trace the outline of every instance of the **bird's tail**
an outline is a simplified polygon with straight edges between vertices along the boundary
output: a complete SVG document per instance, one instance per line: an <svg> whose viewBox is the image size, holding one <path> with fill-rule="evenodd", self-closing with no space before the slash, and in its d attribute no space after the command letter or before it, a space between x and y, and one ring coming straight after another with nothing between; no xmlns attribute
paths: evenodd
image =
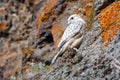
<svg viewBox="0 0 120 80"><path fill-rule="evenodd" d="M61 53L62 50L58 51L60 50L57 50L54 57L53 58L51 62L51 64L53 64Z"/></svg>

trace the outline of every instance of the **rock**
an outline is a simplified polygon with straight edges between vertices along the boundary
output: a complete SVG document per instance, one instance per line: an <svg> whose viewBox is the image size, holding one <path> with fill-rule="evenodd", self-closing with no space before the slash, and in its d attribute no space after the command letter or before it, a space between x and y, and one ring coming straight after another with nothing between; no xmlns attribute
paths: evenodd
<svg viewBox="0 0 120 80"><path fill-rule="evenodd" d="M108 6L110 4L114 2L116 0L96 0L95 3L94 8L95 6L95 15L99 14L101 10Z"/></svg>
<svg viewBox="0 0 120 80"><path fill-rule="evenodd" d="M120 37L119 24L119 13L120 9L119 7L120 1L116 0L94 0L96 1L90 0L38 0L17 0L19 1L11 0L0 0L0 7L1 5L0 12L0 80L16 79L20 79L24 80L24 79L33 80L37 79L46 80L70 80L75 79L75 80L79 79L88 80L107 79L109 80L114 79L116 80L120 78L119 73L120 75L119 68L120 70L119 61L120 45L119 41ZM43 68L46 69L45 67L49 67L51 69L48 69L43 72L42 71L39 73L37 68L31 70L30 64L34 63L38 67L36 64L39 64L39 62L43 62L40 64L43 64L48 61L49 62L54 55L56 48L57 50L57 45L67 25L67 19L70 15L75 13L79 14L88 23L87 27L86 32L81 45L78 52L71 49L67 51L61 56L57 60L55 64L49 66L44 64ZM31 71L28 74L27 71ZM32 74L32 79L31 77ZM23 75L23 79L22 78Z"/></svg>
<svg viewBox="0 0 120 80"><path fill-rule="evenodd" d="M75 54L71 56L70 57L71 51L66 52L60 57L59 57L55 63L56 64L50 65L52 66L46 73L40 74L30 79L32 80L36 79L47 80L56 80L54 79L61 80L69 80L73 79L77 80L81 79L86 80L108 79L119 79L120 77L118 74L120 74L119 69L120 68L119 64L119 48L120 44L119 40L120 34L119 26L116 26L119 22L114 23L113 25L109 25L109 28L106 26L106 30L103 30L103 28L100 28L103 26L104 22L104 20L108 22L108 24L105 22L106 25L107 25L112 22L112 20L114 21L114 19L109 18L109 16L99 17L101 14L105 14L107 10L114 14L110 17L114 17L116 19L115 21L119 21L118 17L117 16L120 15L116 13L118 13L116 10L120 10L118 7L120 2L118 1L116 2L112 1L109 3L106 2L108 1L95 1L95 14L94 19L92 23L92 27L89 28L91 29L87 31L83 39L83 41L79 49L79 52L72 52ZM109 36L113 35L115 33L111 32L112 31L114 30L112 29L116 29L115 35L110 40ZM75 59L73 58L77 59L76 58L81 59L75 63L72 63L72 59ZM102 36L104 33L109 34L106 38L104 37ZM103 2L98 5L96 3ZM105 38L105 40L104 42L102 39ZM107 45L104 43L109 42ZM114 25L114 28L112 27L110 27ZM117 12L115 13L114 13L115 10ZM115 14L117 15L115 16L113 15ZM106 31L109 29L110 31ZM99 16L98 14L99 12ZM101 17L101 21L100 19Z"/></svg>
<svg viewBox="0 0 120 80"><path fill-rule="evenodd" d="M49 44L51 45L46 45L46 46L40 49L35 49L34 52L34 56L35 60L39 61L43 61L46 62L43 60L50 60L50 53L53 49L53 44Z"/></svg>

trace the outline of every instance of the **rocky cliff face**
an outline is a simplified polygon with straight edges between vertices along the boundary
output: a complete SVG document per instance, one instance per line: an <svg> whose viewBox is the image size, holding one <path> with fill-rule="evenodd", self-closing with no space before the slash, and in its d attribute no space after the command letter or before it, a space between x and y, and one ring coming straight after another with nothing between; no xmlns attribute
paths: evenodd
<svg viewBox="0 0 120 80"><path fill-rule="evenodd" d="M120 1L118 0L20 0L16 1L12 0L1 0L0 3L0 80L13 79L24 79L33 80L37 79L44 80L82 80L93 80L100 79L117 80L120 78L119 73L120 75L120 64L119 62L120 52ZM55 63L55 64L48 66L42 66L45 62L50 60L53 56L63 32L67 25L67 18L72 14L77 14L81 15L83 19L87 22L86 32L81 45L78 52L76 52L73 50L69 50L64 53L63 56L59 57ZM41 63L38 62L43 62Z"/></svg>

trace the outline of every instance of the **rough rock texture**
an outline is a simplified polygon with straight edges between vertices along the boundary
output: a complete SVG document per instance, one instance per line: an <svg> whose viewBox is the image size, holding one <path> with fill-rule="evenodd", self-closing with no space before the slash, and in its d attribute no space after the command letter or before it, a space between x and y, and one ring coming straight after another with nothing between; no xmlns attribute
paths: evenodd
<svg viewBox="0 0 120 80"><path fill-rule="evenodd" d="M94 4L95 4L95 15L97 15L99 13L101 13L99 12L110 4L114 2L116 0L96 0Z"/></svg>
<svg viewBox="0 0 120 80"><path fill-rule="evenodd" d="M37 30L35 24L36 14L33 12L37 9L33 7L39 3L43 4L43 2L41 1L36 1L30 2L33 0L24 1L26 0L20 0L16 1L12 0L1 0L0 3L0 79L2 80L6 80L10 79L11 76L17 76L28 69L29 69L30 63L28 62L35 61L36 59L36 57L34 57L34 53L36 49L42 49L40 48L36 48L40 45L42 46L44 40L49 43L52 44L52 39L51 35L52 36L50 32L48 32L44 35L44 34L38 33L36 33L40 31L39 30L38 28ZM52 45L50 45L49 49L46 51L51 52L48 50L52 50ZM41 39L39 41L43 42L41 43L37 43L37 42L39 38ZM46 40L47 37L51 39L50 41ZM39 37L44 37L45 38L41 38ZM41 59L38 61L42 60L44 59ZM47 31L42 31L45 32ZM43 36L40 36L41 35ZM27 69L26 68L27 66Z"/></svg>
<svg viewBox="0 0 120 80"><path fill-rule="evenodd" d="M95 11L96 16L94 16L94 20L93 21L92 26L89 31L86 31L86 35L85 35L82 43L80 47L78 52L73 51L69 50L62 55L64 56L59 57L56 62L55 64L51 65L52 67L45 73L38 75L31 79L32 80L36 79L47 80L107 80L117 80L120 78L119 74L120 74L119 68L120 70L120 65L119 60L120 54L120 24L119 26L120 20L118 16L120 13L118 10L120 10L120 1L116 2L112 1L112 2L107 1L102 1L103 2L99 4L95 4L101 2L101 1L95 1L94 9L96 9ZM108 16L106 12L110 12ZM115 22L112 21L113 20L114 21L114 18L116 18ZM109 22L107 24L107 20L112 22ZM99 14L96 11L100 11ZM115 30L115 35L114 32L114 28ZM114 35L114 37L112 36L110 35ZM110 18L112 18L113 19L111 20ZM100 6L103 5L105 6ZM107 46L106 44L107 42Z"/></svg>
<svg viewBox="0 0 120 80"><path fill-rule="evenodd" d="M118 0L16 0L0 0L0 80L6 80L13 79L20 80L18 79L27 80L65 80L118 80L120 77L120 54L119 56L120 50L120 1ZM48 61L52 58L57 47L57 45L63 32L67 25L67 19L70 15L76 13L81 15L84 20L86 20L87 24L86 33L84 37L83 41L77 53L75 50L70 49L63 54L63 55L58 58L54 65L46 66L38 62L44 62Z"/></svg>

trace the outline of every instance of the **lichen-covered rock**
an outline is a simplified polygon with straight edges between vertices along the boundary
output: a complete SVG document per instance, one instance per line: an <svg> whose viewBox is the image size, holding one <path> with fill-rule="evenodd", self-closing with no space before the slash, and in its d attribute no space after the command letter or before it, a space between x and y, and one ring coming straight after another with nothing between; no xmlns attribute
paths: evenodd
<svg viewBox="0 0 120 80"><path fill-rule="evenodd" d="M89 31L87 31L83 39L83 41L80 47L78 52L73 52L72 54L73 54L71 58L70 54L71 55L71 51L66 52L61 56L59 57L55 63L56 64L51 65L52 67L45 73L36 76L30 79L32 80L36 79L47 80L106 80L104 79L113 80L117 80L120 78L119 74L120 74L119 68L120 69L119 57L120 49L119 51L120 41L120 29L119 25L120 19L116 16L119 16L120 14L118 10L120 10L118 7L119 5L120 7L120 1L115 2L113 1L109 3L105 2L107 1L102 1L101 6L102 4L101 8L100 5L95 5L95 11L99 11L99 16L98 14L97 16L98 12L96 12L96 16L94 16L94 20L93 21L92 26ZM103 15L108 13L105 12L109 12L111 13L108 15ZM109 37L102 37L104 36L102 35L107 36L108 33L109 35ZM71 62L74 60L77 60L76 63ZM101 1L95 1L95 3L99 3ZM105 30L102 29L104 28L100 28L104 26L105 28ZM115 34L111 31L114 31L115 28ZM104 43L109 42L107 45ZM114 20L115 17L115 23L113 22ZM107 40L103 41L104 38ZM110 20L112 19L110 17L111 17L114 19ZM114 23L112 24L111 22L112 22ZM109 24L110 22L111 24L111 25ZM115 11L116 13L113 12ZM109 17L110 14L111 16ZM100 16L105 16L103 17ZM114 36L112 35L114 34Z"/></svg>
<svg viewBox="0 0 120 80"><path fill-rule="evenodd" d="M114 2L116 0L96 0L94 4L96 5L94 5L95 9L95 15L97 15L99 13L101 13L99 12L110 4Z"/></svg>
<svg viewBox="0 0 120 80"><path fill-rule="evenodd" d="M17 79L39 80L97 80L106 80L104 79L113 80L117 80L120 78L119 73L120 65L119 61L120 45L120 15L120 0L16 0L0 0L0 80ZM87 22L87 26L84 38L82 43L78 51L71 49L67 51L61 56L56 60L55 64L49 66L42 64L45 62L51 60L54 55L55 50L57 49L57 45L64 31L67 26L67 18L72 14L79 14Z"/></svg>
<svg viewBox="0 0 120 80"><path fill-rule="evenodd" d="M26 2L23 0L22 1L20 0L16 1L12 0L3 0L1 1L0 2L0 58L0 79L2 80L6 80L10 79L11 76L15 76L17 77L20 72L21 74L22 67L25 67L23 66L22 66L29 58L33 49L34 45L32 44L33 42L28 39L34 35L31 35L31 32L35 30L34 25L34 19L31 8L33 6L30 6L29 2L30 1ZM27 55L27 59L26 57ZM27 49L29 50L26 50Z"/></svg>

